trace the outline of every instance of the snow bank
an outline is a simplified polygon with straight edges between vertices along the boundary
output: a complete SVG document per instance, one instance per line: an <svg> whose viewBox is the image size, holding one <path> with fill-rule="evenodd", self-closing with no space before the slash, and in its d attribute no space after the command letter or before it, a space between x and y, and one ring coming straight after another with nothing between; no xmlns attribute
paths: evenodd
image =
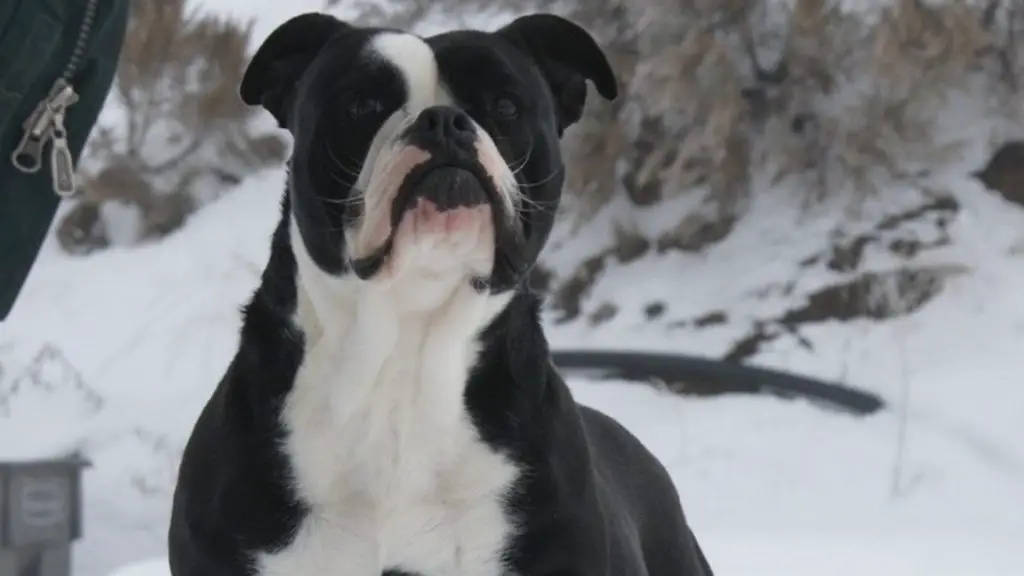
<svg viewBox="0 0 1024 576"><path fill-rule="evenodd" d="M115 570L108 575L110 576L170 576L170 570L167 558L157 558L155 559L129 564Z"/></svg>

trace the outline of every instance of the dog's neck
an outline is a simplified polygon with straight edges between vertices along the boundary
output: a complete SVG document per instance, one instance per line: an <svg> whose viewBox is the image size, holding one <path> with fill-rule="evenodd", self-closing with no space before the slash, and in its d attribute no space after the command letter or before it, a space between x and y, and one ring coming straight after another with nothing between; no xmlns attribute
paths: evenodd
<svg viewBox="0 0 1024 576"><path fill-rule="evenodd" d="M523 432L522 424L536 410L542 411L550 365L535 361L549 354L540 321L540 299L523 285L498 300L466 290L453 293L447 309L416 313L398 313L384 293L365 292L366 288L338 279L342 298L330 299L326 293L316 294L304 281L293 245L287 197L259 288L245 310L240 351L233 362L228 376L252 406L278 406L270 412L256 411L254 424L272 430L285 400L295 391L299 374L312 355L334 359L328 373L306 380L302 386L341 389L354 388L372 381L358 376L387 368L405 372L455 369L431 380L444 382L429 398L441 409L437 413L445 418L462 411L467 402L489 422L491 435L500 429L507 439ZM415 350L413 356L394 353ZM425 359L419 366L411 361Z"/></svg>
<svg viewBox="0 0 1024 576"><path fill-rule="evenodd" d="M463 393L480 348L480 334L508 304L513 294L497 296L475 290L468 275L432 275L412 274L384 285L360 280L355 275L331 276L319 269L302 247L296 224L292 221L291 242L296 264L296 307L293 322L304 335L307 357L333 357L332 365L344 374L344 381L331 382L331 386L374 389L402 379L410 393L422 393L427 401L439 404L437 410L451 418L457 418L461 410ZM330 382L331 375L324 374L323 379Z"/></svg>
<svg viewBox="0 0 1024 576"><path fill-rule="evenodd" d="M419 352L418 362L442 351L429 346L469 350L474 347L480 333L507 304L512 295L496 296L477 293L468 281L456 283L440 281L436 284L401 283L385 288L372 286L353 277L329 278L300 264L294 324L305 334L307 349L326 341L352 343L366 350L388 355L399 349ZM389 358L389 361L413 361L413 358ZM424 302L437 303L429 306L419 305Z"/></svg>
<svg viewBox="0 0 1024 576"><path fill-rule="evenodd" d="M324 337L370 339L368 344L387 351L407 339L424 339L427 331L439 333L452 346L468 346L508 303L513 293L497 296L474 289L469 274L460 274L455 268L444 274L413 272L406 276L387 282L370 282L361 280L354 275L332 276L319 269L303 248L296 221L290 223L290 241L296 264L297 299L296 318L297 326L306 334L307 346Z"/></svg>

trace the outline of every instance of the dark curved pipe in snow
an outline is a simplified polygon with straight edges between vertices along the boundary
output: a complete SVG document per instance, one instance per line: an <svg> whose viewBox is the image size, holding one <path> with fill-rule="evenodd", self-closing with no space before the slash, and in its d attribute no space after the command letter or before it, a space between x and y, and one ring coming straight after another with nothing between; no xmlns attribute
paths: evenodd
<svg viewBox="0 0 1024 576"><path fill-rule="evenodd" d="M558 368L567 372L599 372L603 377L637 381L662 381L672 389L700 395L710 395L734 393L764 394L785 398L801 398L823 406L860 416L873 414L885 407L884 402L879 396L847 386L769 369L685 355L601 350L558 350L552 352L553 362Z"/></svg>

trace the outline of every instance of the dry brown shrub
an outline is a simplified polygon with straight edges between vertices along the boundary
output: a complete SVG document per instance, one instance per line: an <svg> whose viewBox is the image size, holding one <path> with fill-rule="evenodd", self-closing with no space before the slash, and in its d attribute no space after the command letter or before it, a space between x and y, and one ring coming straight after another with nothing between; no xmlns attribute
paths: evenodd
<svg viewBox="0 0 1024 576"><path fill-rule="evenodd" d="M161 236L174 230L196 209L254 170L283 161L288 144L276 132L257 132L255 124L259 111L244 104L236 92L250 56L252 23L187 9L188 0L134 0L113 90L120 104L118 126L100 125L90 143L88 162L91 168L83 174L78 203L61 224L58 233L64 248L78 252L100 248L107 243L100 213L104 204L115 202L137 209L141 222L139 240Z"/></svg>
<svg viewBox="0 0 1024 576"><path fill-rule="evenodd" d="M639 106L644 128L634 140L638 154L629 160L622 188L629 195L631 171L648 188L652 179L660 188L663 199L701 185L724 218L744 206L752 171L767 169L778 179L793 176L810 177L809 202L852 191L857 197L872 192L879 180L899 178L914 170L909 167L944 163L954 148L934 138L935 116L949 92L967 86L991 38L984 22L985 5L960 1L926 4L913 0L900 0L876 13L846 12L833 0L794 0L787 5L774 1L641 0L657 17L661 31L643 47L639 74L634 75L628 97ZM659 122L669 129L651 130ZM704 69L713 71L705 81Z"/></svg>
<svg viewBox="0 0 1024 576"><path fill-rule="evenodd" d="M559 11L593 32L604 46L624 88L624 97L610 106L594 96L581 123L567 133L569 191L567 206L586 219L622 193L635 205L650 205L683 193L698 193L722 220L732 219L746 204L755 172L767 172L773 182L794 178L805 181L808 204L843 194L856 201L879 190L878 184L923 172L947 162L958 143L937 140L935 120L952 92L968 89L978 78L999 88L1002 106L1024 116L1018 89L1024 69L1021 35L1024 30L1024 0L893 0L873 8L836 0L585 0L557 5L527 1L437 0L428 9L454 13L498 6L512 12ZM397 3L405 25L423 11L421 0Z"/></svg>

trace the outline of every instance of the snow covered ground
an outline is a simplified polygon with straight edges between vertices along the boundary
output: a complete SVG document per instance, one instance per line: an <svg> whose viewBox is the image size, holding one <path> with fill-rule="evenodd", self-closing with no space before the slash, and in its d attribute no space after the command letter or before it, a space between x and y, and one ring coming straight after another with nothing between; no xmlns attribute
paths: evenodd
<svg viewBox="0 0 1024 576"><path fill-rule="evenodd" d="M939 296L907 318L884 321L822 322L800 328L803 340L786 336L767 344L752 362L841 381L883 394L893 409L865 419L827 413L805 403L753 397L679 398L631 383L571 380L577 399L614 415L641 438L671 470L696 533L719 576L1017 576L1024 573L1024 356L1024 214L963 176L983 161L982 145L928 186L955 197L962 209L948 230L952 241L917 262L962 267ZM50 241L15 312L0 329L0 459L23 459L80 450L95 464L85 475L85 538L75 547L75 574L83 576L157 576L165 572L165 531L177 462L190 427L234 350L241 306L255 287L277 212L283 172L274 170L255 175L160 244L110 250L85 258L67 257ZM824 246L840 214L827 205L806 214L783 190L765 191L732 235L703 254L650 255L628 264L611 264L589 294L580 321L548 325L555 346L615 346L720 355L757 322L797 305L811 291L844 276L798 263ZM557 236L545 260L561 274L609 241L616 214L614 206L585 229ZM257 41L293 13L320 7L317 0L206 1L209 7L260 16ZM886 205L868 206L859 219L870 223L919 197L914 190L888 191ZM673 322L721 310L729 320L707 328L673 327ZM887 251L867 249L864 267L881 272L899 265ZM672 207L639 216L647 233L669 226ZM615 302L620 313L596 328L585 317L603 302ZM644 321L644 307L661 301L668 311L656 321ZM966 114L960 121L977 129L977 119Z"/></svg>

